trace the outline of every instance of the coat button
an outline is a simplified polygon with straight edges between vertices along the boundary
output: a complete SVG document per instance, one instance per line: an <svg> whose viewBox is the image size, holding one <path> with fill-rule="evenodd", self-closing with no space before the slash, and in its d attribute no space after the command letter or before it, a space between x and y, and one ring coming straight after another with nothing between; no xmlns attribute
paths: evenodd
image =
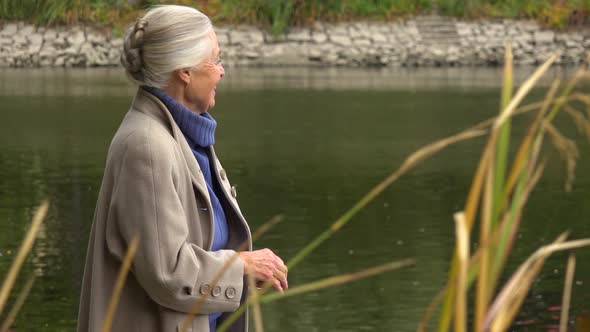
<svg viewBox="0 0 590 332"><path fill-rule="evenodd" d="M237 187L233 186L231 188L231 194L233 198L237 198L237 193L236 188Z"/></svg>
<svg viewBox="0 0 590 332"><path fill-rule="evenodd" d="M226 180L226 171L223 169L221 169L220 172L220 176L223 182L224 181Z"/></svg>
<svg viewBox="0 0 590 332"><path fill-rule="evenodd" d="M236 290L235 288L230 286L226 289L225 296L229 299L230 299L234 298L236 294Z"/></svg>
<svg viewBox="0 0 590 332"><path fill-rule="evenodd" d="M210 288L211 288L209 284L207 283L205 283L201 285L200 289L200 293L203 295L205 295L209 293L210 292Z"/></svg>
<svg viewBox="0 0 590 332"><path fill-rule="evenodd" d="M221 294L222 290L220 286L215 286L212 291L211 293L213 297L217 297Z"/></svg>

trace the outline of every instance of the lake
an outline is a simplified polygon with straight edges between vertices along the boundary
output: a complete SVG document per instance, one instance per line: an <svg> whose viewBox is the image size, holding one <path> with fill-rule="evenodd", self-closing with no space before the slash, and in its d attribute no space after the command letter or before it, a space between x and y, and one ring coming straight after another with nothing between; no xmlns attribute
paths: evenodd
<svg viewBox="0 0 590 332"><path fill-rule="evenodd" d="M217 107L210 112L218 120L216 150L238 192L241 208L253 229L280 213L285 219L255 244L256 248L270 247L286 261L328 226L382 179L394 171L411 152L435 140L455 133L497 113L502 69L355 69L281 68L251 69L227 68L225 77L217 90ZM0 88L0 276L4 276L25 233L35 207L45 197L51 200L50 210L32 253L22 270L17 291L32 272L39 276L15 324L14 331L70 331L75 330L79 292L89 231L101 180L108 146L135 92L120 69L19 70L1 69ZM484 143L484 137L451 146L402 177L303 262L288 273L291 287L326 277L357 271L379 264L414 257L416 265L342 286L300 295L262 306L265 328L270 331L414 331L432 297L443 287L454 243L453 213L461 210ZM550 160L544 175L532 195L524 215L518 239L507 268L511 272L536 249L569 229L572 238L590 237L590 165L588 144L565 116L557 122L563 133L577 140L581 152L572 192L564 192L565 166L553 149L546 149ZM558 323L567 253L554 255L544 267L513 327L518 331L551 331ZM578 260L573 289L571 320L590 317L590 247L576 251ZM569 71L552 70L533 93L538 99L553 77L569 75ZM532 117L524 115L512 127L521 135ZM533 71L524 67L515 73L519 82Z"/></svg>

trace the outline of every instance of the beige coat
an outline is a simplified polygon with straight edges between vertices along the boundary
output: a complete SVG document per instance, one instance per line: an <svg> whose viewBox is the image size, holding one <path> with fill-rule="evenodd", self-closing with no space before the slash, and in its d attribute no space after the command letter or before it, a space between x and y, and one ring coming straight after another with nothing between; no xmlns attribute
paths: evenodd
<svg viewBox="0 0 590 332"><path fill-rule="evenodd" d="M235 311L246 297L247 289L243 274L243 262L235 258L216 287L210 287L215 276L235 253L234 249L209 252L213 237L213 221L212 208L205 181L197 162L186 140L164 105L151 94L139 88L131 107L114 137L110 147L91 231L82 286L78 325L78 331L100 331L120 265L131 239L137 234L140 240L138 249L121 295L112 327L113 332L176 332L192 305L203 294L209 295L192 325L192 332L209 332L208 313ZM251 234L237 204L235 191L228 181L224 170L211 149L215 167L211 171L222 185L223 193L220 199L226 211L229 229L229 248L236 249L245 242L251 251ZM247 331L247 313L232 325L230 332Z"/></svg>

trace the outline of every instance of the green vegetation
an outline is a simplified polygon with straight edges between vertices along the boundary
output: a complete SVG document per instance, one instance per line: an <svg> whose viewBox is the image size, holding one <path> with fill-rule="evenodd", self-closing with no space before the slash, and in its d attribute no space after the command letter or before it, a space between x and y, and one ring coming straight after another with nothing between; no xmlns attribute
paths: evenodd
<svg viewBox="0 0 590 332"><path fill-rule="evenodd" d="M383 20L435 11L448 16L471 18L489 17L526 18L536 19L545 25L556 28L563 28L588 22L590 14L590 0L422 0L236 0L178 0L174 1L160 0L0 0L0 19L11 20L25 20L40 24L68 24L83 23L119 28L134 18L144 9L151 5L169 3L193 6L214 18L215 22L252 24L268 28L277 33L284 32L291 25L305 25L318 21L337 21L358 19Z"/></svg>

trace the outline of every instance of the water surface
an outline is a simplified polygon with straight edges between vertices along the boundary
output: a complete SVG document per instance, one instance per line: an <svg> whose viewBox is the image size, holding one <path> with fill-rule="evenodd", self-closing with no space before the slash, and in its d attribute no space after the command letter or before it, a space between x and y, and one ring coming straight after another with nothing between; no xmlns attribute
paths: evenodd
<svg viewBox="0 0 590 332"><path fill-rule="evenodd" d="M396 169L411 152L434 140L454 133L497 113L501 69L409 69L384 70L296 69L230 69L217 91L217 107L211 112L218 122L216 148L233 184L237 185L240 204L253 229L278 213L285 219L254 246L270 247L287 260L335 220L378 182ZM22 279L33 272L40 276L14 326L14 331L70 331L74 329L87 240L102 175L108 145L130 103L134 90L119 69L97 69L89 70L0 70L0 276L5 274L25 232L35 206L45 197L51 198L50 211L30 259L23 268ZM416 266L343 286L291 298L261 307L267 331L414 331L431 299L444 284L454 241L453 213L461 210L484 142L483 138L452 146L403 177L289 274L291 286L400 259L416 258ZM564 192L564 167L558 156L550 150L548 168L529 202L508 270L512 270L539 246L548 243L564 230L570 230L573 238L590 237L590 181L588 147L567 118L558 122L565 134L578 139L581 155L572 193ZM559 321L555 307L560 305L566 256L560 253L546 263L513 329L518 330L548 330ZM590 249L579 250L571 317L590 317ZM566 74L554 69L540 84L547 87L552 77ZM515 130L522 131L530 119L525 116L514 124ZM519 82L532 70L525 67L516 73Z"/></svg>

